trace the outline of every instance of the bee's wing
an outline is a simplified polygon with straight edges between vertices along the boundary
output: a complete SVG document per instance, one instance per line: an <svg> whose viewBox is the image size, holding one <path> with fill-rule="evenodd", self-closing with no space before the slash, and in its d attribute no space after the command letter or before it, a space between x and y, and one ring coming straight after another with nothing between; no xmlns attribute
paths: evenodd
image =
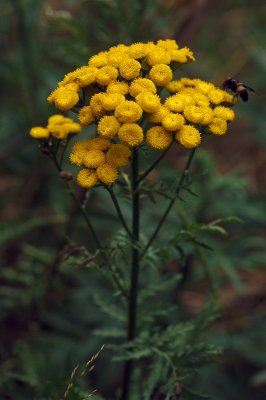
<svg viewBox="0 0 266 400"><path fill-rule="evenodd" d="M255 92L255 90L250 87L247 86L243 84L241 85L244 86L246 90L247 90L253 94L255 95L259 95Z"/></svg>

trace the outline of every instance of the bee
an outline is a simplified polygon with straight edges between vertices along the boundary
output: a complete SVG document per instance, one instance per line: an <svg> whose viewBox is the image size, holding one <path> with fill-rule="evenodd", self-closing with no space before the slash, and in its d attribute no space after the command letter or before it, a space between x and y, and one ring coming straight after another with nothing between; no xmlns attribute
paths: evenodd
<svg viewBox="0 0 266 400"><path fill-rule="evenodd" d="M223 88L229 88L231 91L235 93L234 97L240 96L243 101L246 102L248 101L248 92L250 92L254 94L256 94L256 93L253 89L249 87L237 80L231 77L229 77L225 79L222 84Z"/></svg>

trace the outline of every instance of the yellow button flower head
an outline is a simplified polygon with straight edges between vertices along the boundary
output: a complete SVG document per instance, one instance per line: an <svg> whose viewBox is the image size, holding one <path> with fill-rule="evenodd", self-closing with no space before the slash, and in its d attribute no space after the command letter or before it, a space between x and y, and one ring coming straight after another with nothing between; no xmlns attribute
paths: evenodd
<svg viewBox="0 0 266 400"><path fill-rule="evenodd" d="M165 40L158 40L157 42L157 46L160 47L164 48L166 50L174 50L178 49L178 46L175 40L167 39Z"/></svg>
<svg viewBox="0 0 266 400"><path fill-rule="evenodd" d="M108 65L99 69L96 79L96 82L100 85L107 85L109 84L117 78L118 74L118 70L114 66Z"/></svg>
<svg viewBox="0 0 266 400"><path fill-rule="evenodd" d="M131 154L131 150L126 146L122 144L112 144L110 148L107 152L106 154L106 158L107 162L115 167L122 167L126 165Z"/></svg>
<svg viewBox="0 0 266 400"><path fill-rule="evenodd" d="M97 75L99 70L97 68L93 67L86 67L82 69L80 69L79 73L76 74L74 80L80 87L84 87L89 85L95 82Z"/></svg>
<svg viewBox="0 0 266 400"><path fill-rule="evenodd" d="M238 100L237 96L234 96L229 93L225 91L224 92L224 102L231 104L237 104L238 102Z"/></svg>
<svg viewBox="0 0 266 400"><path fill-rule="evenodd" d="M132 97L135 97L142 92L149 92L155 94L156 94L157 91L155 86L153 82L149 79L143 78L138 78L133 81L130 86L129 92Z"/></svg>
<svg viewBox="0 0 266 400"><path fill-rule="evenodd" d="M180 50L184 53L182 54L185 54L187 58L187 62L190 62L195 61L195 58L192 51L186 46Z"/></svg>
<svg viewBox="0 0 266 400"><path fill-rule="evenodd" d="M206 126L204 125L209 125L211 122L213 118L213 111L210 107L204 106L203 107L199 107L202 109L204 117L203 118L200 123L200 124Z"/></svg>
<svg viewBox="0 0 266 400"><path fill-rule="evenodd" d="M56 92L57 92L59 88L58 88L53 91L51 93L47 98L47 101L50 103L48 104L53 104L55 100Z"/></svg>
<svg viewBox="0 0 266 400"><path fill-rule="evenodd" d="M182 64L192 62L190 61L195 61L195 59L192 52L186 47L181 49L175 50L169 50L168 52L171 58L171 61Z"/></svg>
<svg viewBox="0 0 266 400"><path fill-rule="evenodd" d="M81 68L79 68L75 69L76 70L70 72L65 75L63 80L60 82L58 84L59 87L65 86L67 84L74 81L75 78L77 77L81 70Z"/></svg>
<svg viewBox="0 0 266 400"><path fill-rule="evenodd" d="M200 124L201 122L204 118L204 109L201 107L200 107L193 105L189 105L184 108L184 112L183 113L185 117L188 121L193 123Z"/></svg>
<svg viewBox="0 0 266 400"><path fill-rule="evenodd" d="M142 143L144 137L142 128L137 124L133 123L126 123L121 126L121 127L118 132L118 136L121 142L131 147L133 147L137 146Z"/></svg>
<svg viewBox="0 0 266 400"><path fill-rule="evenodd" d="M116 82L111 82L107 87L106 92L107 94L118 93L124 95L126 95L129 91L129 84L124 81L114 81Z"/></svg>
<svg viewBox="0 0 266 400"><path fill-rule="evenodd" d="M171 81L170 81L166 87L169 92L172 93L176 93L183 89L184 86L180 80L173 80Z"/></svg>
<svg viewBox="0 0 266 400"><path fill-rule="evenodd" d="M222 135L226 133L227 128L227 124L226 120L221 118L215 117L212 120L211 124L210 122L209 128L210 132L214 134L215 135Z"/></svg>
<svg viewBox="0 0 266 400"><path fill-rule="evenodd" d="M129 50L128 46L127 46L123 44L119 44L119 45L111 47L108 52L108 54L122 54L124 58L128 58L129 56Z"/></svg>
<svg viewBox="0 0 266 400"><path fill-rule="evenodd" d="M170 111L179 112L183 111L184 109L187 105L191 105L195 103L193 99L189 94L183 93L177 93L177 94L170 97L166 99L164 104Z"/></svg>
<svg viewBox="0 0 266 400"><path fill-rule="evenodd" d="M97 168L96 172L98 177L100 181L107 185L111 185L118 177L118 173L117 169L113 166L107 163L106 163Z"/></svg>
<svg viewBox="0 0 266 400"><path fill-rule="evenodd" d="M77 181L80 186L87 188L93 187L97 182L98 181L98 177L96 173L93 169L89 169L85 168L78 173L77 177Z"/></svg>
<svg viewBox="0 0 266 400"><path fill-rule="evenodd" d="M157 95L153 94L149 92L142 92L136 96L136 100L137 104L141 107L143 111L150 113L152 113L157 112L160 108L161 104L160 101L160 97Z"/></svg>
<svg viewBox="0 0 266 400"><path fill-rule="evenodd" d="M115 110L118 105L123 103L125 102L125 98L122 94L118 93L112 93L110 94L104 93L101 100L103 108L107 111L111 111Z"/></svg>
<svg viewBox="0 0 266 400"><path fill-rule="evenodd" d="M64 87L67 89L71 90L75 92L79 92L81 86L78 83L74 82L71 82L67 83Z"/></svg>
<svg viewBox="0 0 266 400"><path fill-rule="evenodd" d="M52 125L64 123L67 119L68 122L72 122L73 121L69 118L70 119L65 118L62 114L56 114L52 115L52 116L48 118L48 130Z"/></svg>
<svg viewBox="0 0 266 400"><path fill-rule="evenodd" d="M234 111L228 107L218 106L214 108L213 113L214 116L220 118L224 119L227 121L232 121L234 118Z"/></svg>
<svg viewBox="0 0 266 400"><path fill-rule="evenodd" d="M89 66L98 68L103 66L108 65L108 59L107 52L101 52L91 57L88 64L89 64Z"/></svg>
<svg viewBox="0 0 266 400"><path fill-rule="evenodd" d="M155 44L156 43L149 41L151 42L147 42L146 47L147 45L147 54L152 51L156 49L157 48Z"/></svg>
<svg viewBox="0 0 266 400"><path fill-rule="evenodd" d="M91 106L84 106L80 111L78 115L78 117L79 121L82 126L87 126L91 124L95 121L95 118L92 113Z"/></svg>
<svg viewBox="0 0 266 400"><path fill-rule="evenodd" d="M69 133L75 134L80 132L81 130L81 125L78 123L72 121L69 123L64 124L65 128L68 132L67 134L71 134Z"/></svg>
<svg viewBox="0 0 266 400"><path fill-rule="evenodd" d="M116 107L114 115L121 123L130 123L137 122L141 117L143 112L140 106L133 101L127 101L127 99L124 103L120 104Z"/></svg>
<svg viewBox="0 0 266 400"><path fill-rule="evenodd" d="M71 90L61 87L56 91L55 96L55 104L57 108L64 111L72 108L78 103L79 99L79 97L77 93Z"/></svg>
<svg viewBox="0 0 266 400"><path fill-rule="evenodd" d="M56 114L55 114L48 119L48 123L47 128L53 136L57 138L58 139L62 139L66 138L69 134L73 134L77 133L81 131L81 127L80 124L73 122L72 118L67 118L62 115Z"/></svg>
<svg viewBox="0 0 266 400"><path fill-rule="evenodd" d="M153 66L157 64L170 64L171 60L171 58L168 52L164 49L160 47L155 47L155 48L149 51L145 59L147 63L151 66Z"/></svg>
<svg viewBox="0 0 266 400"><path fill-rule="evenodd" d="M149 73L149 76L150 78L156 85L161 86L166 86L171 80L173 76L171 68L167 65L163 64L156 64L156 65L152 67Z"/></svg>
<svg viewBox="0 0 266 400"><path fill-rule="evenodd" d="M86 146L88 150L100 150L104 151L108 149L111 145L110 141L107 139L99 137L94 137L96 138L90 138L85 141L84 140L84 145Z"/></svg>
<svg viewBox="0 0 266 400"><path fill-rule="evenodd" d="M168 131L162 126L154 126L147 131L146 136L146 144L152 148L156 150L164 150L169 147L173 140L172 134Z"/></svg>
<svg viewBox="0 0 266 400"><path fill-rule="evenodd" d="M198 82L196 84L196 89L202 93L206 95L208 95L208 92L211 90L215 89L215 86L211 83L200 80L198 80Z"/></svg>
<svg viewBox="0 0 266 400"><path fill-rule="evenodd" d="M83 164L83 158L87 151L85 148L77 150L71 152L69 158L71 163L76 165L78 166L82 166Z"/></svg>
<svg viewBox="0 0 266 400"><path fill-rule="evenodd" d="M199 145L201 141L201 136L199 131L194 127L190 125L184 125L176 134L176 138L180 143L182 145L187 148L193 148Z"/></svg>
<svg viewBox="0 0 266 400"><path fill-rule="evenodd" d="M219 104L224 101L224 91L218 88L216 88L208 91L207 96L208 94L208 97L213 104Z"/></svg>
<svg viewBox="0 0 266 400"><path fill-rule="evenodd" d="M181 114L173 113L169 113L169 114L165 116L162 120L162 124L165 129L169 131L175 131L179 129L185 124L185 120L183 116Z"/></svg>
<svg viewBox="0 0 266 400"><path fill-rule="evenodd" d="M183 64L187 62L187 58L185 54L180 50L169 50L168 53L170 57L171 62L175 62L178 63Z"/></svg>
<svg viewBox="0 0 266 400"><path fill-rule="evenodd" d="M103 151L99 150L90 150L86 152L83 157L83 163L86 167L91 168L96 168L105 163L105 155Z"/></svg>
<svg viewBox="0 0 266 400"><path fill-rule="evenodd" d="M201 81L197 79L192 79L184 77L183 76L180 80L180 82L181 82L183 86L193 87L197 86L195 85Z"/></svg>
<svg viewBox="0 0 266 400"><path fill-rule="evenodd" d="M108 57L108 64L113 66L117 68L119 68L120 65L123 60L124 60L125 56L122 52L118 51L114 51L110 52L109 50Z"/></svg>
<svg viewBox="0 0 266 400"><path fill-rule="evenodd" d="M143 43L135 43L130 46L129 47L129 56L135 59L139 59L143 58L147 55L148 49L147 45Z"/></svg>
<svg viewBox="0 0 266 400"><path fill-rule="evenodd" d="M113 139L121 126L120 122L114 117L116 116L105 116L99 121L98 126L98 134L103 138L109 139Z"/></svg>
<svg viewBox="0 0 266 400"><path fill-rule="evenodd" d="M193 94L193 98L195 102L196 105L201 107L202 106L208 107L210 102L207 96L195 89Z"/></svg>
<svg viewBox="0 0 266 400"><path fill-rule="evenodd" d="M89 147L88 149L88 140L83 140L85 141L75 142L72 147L72 152L75 153L81 151L88 151Z"/></svg>
<svg viewBox="0 0 266 400"><path fill-rule="evenodd" d="M119 71L122 78L129 80L138 77L141 69L141 65L137 60L133 59L127 59L123 61L122 61L119 67Z"/></svg>
<svg viewBox="0 0 266 400"><path fill-rule="evenodd" d="M106 94L101 92L92 96L90 103L92 115L97 118L101 118L105 113L105 110L102 103L102 100L105 95Z"/></svg>
<svg viewBox="0 0 266 400"><path fill-rule="evenodd" d="M158 111L154 113L148 114L146 116L147 120L153 123L158 124L162 122L163 118L167 116L170 112L170 110L164 106L161 105Z"/></svg>
<svg viewBox="0 0 266 400"><path fill-rule="evenodd" d="M77 123L71 122L73 123L59 124L55 125L55 124L49 127L51 134L58 139L64 139L71 133L77 133L81 131L81 126Z"/></svg>
<svg viewBox="0 0 266 400"><path fill-rule="evenodd" d="M50 132L49 129L41 127L33 127L32 129L31 127L30 134L31 136L36 139L44 139L49 137L50 136Z"/></svg>

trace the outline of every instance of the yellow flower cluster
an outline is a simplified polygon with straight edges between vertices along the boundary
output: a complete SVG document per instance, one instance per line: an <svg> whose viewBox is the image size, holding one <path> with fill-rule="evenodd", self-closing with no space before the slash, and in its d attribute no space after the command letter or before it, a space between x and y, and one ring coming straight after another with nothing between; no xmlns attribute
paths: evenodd
<svg viewBox="0 0 266 400"><path fill-rule="evenodd" d="M180 49L175 40L168 39L145 43L135 43L129 46L120 44L91 57L86 65L67 74L46 100L61 110L69 110L75 107L81 126L97 125L97 137L74 145L70 158L72 163L86 167L78 175L78 183L85 187L91 187L99 180L105 184L112 184L118 177L117 168L125 166L131 154L130 148L146 143L151 148L161 151L169 147L174 139L187 149L200 145L202 133L207 131L219 136L226 132L228 122L234 118L234 113L229 106L237 101L233 96L210 83L197 79L182 78L178 80L173 79L173 72L178 65L189 63L195 60L192 51L186 47ZM43 137L49 133L61 138L59 133L48 128L36 128L32 135ZM163 88L168 94L163 101L159 94ZM142 121L147 121L149 127L143 132Z"/></svg>
<svg viewBox="0 0 266 400"><path fill-rule="evenodd" d="M96 137L75 143L72 149L72 153L70 155L70 162L78 166L84 166L85 168L80 171L77 177L77 181L82 187L89 188L95 185L99 180L106 185L110 185L118 178L118 172L117 168L122 167L126 165L131 154L131 151L129 147L123 144L110 143L111 141L102 137Z"/></svg>
<svg viewBox="0 0 266 400"><path fill-rule="evenodd" d="M30 135L37 139L46 139L51 135L58 139L64 139L70 134L75 134L81 132L81 125L75 122L70 118L65 117L59 114L54 114L53 116L49 117L48 122L46 128L37 126L30 129Z"/></svg>

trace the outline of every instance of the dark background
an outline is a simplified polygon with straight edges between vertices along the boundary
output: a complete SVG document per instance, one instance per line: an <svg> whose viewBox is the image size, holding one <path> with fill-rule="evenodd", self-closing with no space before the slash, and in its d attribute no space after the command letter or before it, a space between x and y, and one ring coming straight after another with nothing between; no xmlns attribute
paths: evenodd
<svg viewBox="0 0 266 400"><path fill-rule="evenodd" d="M251 96L247 104L240 102L235 108L236 118L230 125L228 133L223 137L209 137L201 146L194 166L207 172L194 188L200 197L192 200L191 211L196 212L199 223L218 217L237 216L245 222L229 224L229 237L209 239L216 250L211 259L213 278L219 288L222 314L215 324L210 340L224 346L224 353L218 363L205 368L191 381L195 389L221 400L264 399L266 394L266 333L265 206L266 161L265 154L265 78L266 56L264 27L266 7L261 0L210 1L206 0L184 1L180 0L158 1L72 0L62 1L23 0L2 1L0 14L1 34L1 72L0 169L0 215L1 271L0 304L1 330L0 398L4 400L51 399L62 397L70 374L76 364L89 359L102 345L104 339L90 332L102 324L104 317L91 302L92 293L103 290L96 275L89 270L65 266L61 261L62 250L71 236L72 241L91 248L91 242L83 222L50 161L39 151L37 143L27 134L33 125L46 125L47 118L56 111L45 99L67 72L88 62L89 56L117 44L170 38L175 39L181 47L186 45L194 52L196 62L180 69L176 77L198 77L218 85L228 76L233 76L255 89L259 96ZM177 296L190 319L202 308L208 284L204 273L194 260L187 278ZM113 375L109 352L105 352L92 380L84 380L84 389L97 387L107 399L120 383L121 375L119 367ZM113 212L104 212L105 193L91 196L89 204L93 209L93 219L101 235L107 238L117 224ZM177 154L172 151L157 174L173 175L187 153L183 151ZM152 224L152 217L147 209L145 218ZM75 172L66 162L65 168Z"/></svg>

